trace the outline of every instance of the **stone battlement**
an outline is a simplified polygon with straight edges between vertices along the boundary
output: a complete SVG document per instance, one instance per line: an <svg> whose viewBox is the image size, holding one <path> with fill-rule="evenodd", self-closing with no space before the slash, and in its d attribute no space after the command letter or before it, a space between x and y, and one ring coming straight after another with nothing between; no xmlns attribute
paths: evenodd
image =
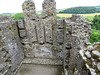
<svg viewBox="0 0 100 75"><path fill-rule="evenodd" d="M63 68L66 68L67 72L68 70L68 75L78 74L83 75L89 75L90 73L91 72L87 69L86 68L84 64L84 60L79 53L79 51L87 48L90 43L89 40L89 38L91 34L91 23L84 19L83 16L79 15L71 15L73 16L68 18L62 19L57 19L56 16L56 4L55 0L44 0L43 5L42 3L43 8L42 15L36 15L35 4L32 0L27 0L23 3L22 8L24 16L24 20L14 20L13 18L5 16L1 16L0 19L0 44L1 48L5 47L6 48L4 51L9 57L7 55L6 59L10 58L10 60L9 62L12 64L7 64L7 66L11 66L8 68L10 69L6 71L2 70L5 68L1 66L2 65L4 65L7 61L0 61L0 63L4 63L2 64L0 64L0 70L1 75L5 72L5 75L25 75L30 74L28 75L33 75L33 71L34 73L34 75L41 75L35 70L39 70L42 75L64 75L64 71ZM0 55L0 59L3 58L5 58L5 56L1 57ZM0 53L2 53L2 51L0 48ZM38 69L42 67L41 71ZM47 72L46 72L43 70L47 70ZM52 69L49 68L51 67Z"/></svg>

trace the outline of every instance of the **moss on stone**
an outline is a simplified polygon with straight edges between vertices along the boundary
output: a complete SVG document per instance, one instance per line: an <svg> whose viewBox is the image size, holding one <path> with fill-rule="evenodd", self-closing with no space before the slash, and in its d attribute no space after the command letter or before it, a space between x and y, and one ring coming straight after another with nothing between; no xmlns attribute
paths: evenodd
<svg viewBox="0 0 100 75"><path fill-rule="evenodd" d="M61 50L60 48L54 45L52 46L52 50L56 51Z"/></svg>

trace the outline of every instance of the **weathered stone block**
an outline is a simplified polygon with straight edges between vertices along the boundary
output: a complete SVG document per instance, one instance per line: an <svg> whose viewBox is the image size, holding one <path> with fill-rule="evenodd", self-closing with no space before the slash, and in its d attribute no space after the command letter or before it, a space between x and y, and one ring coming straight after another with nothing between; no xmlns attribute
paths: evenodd
<svg viewBox="0 0 100 75"><path fill-rule="evenodd" d="M24 15L25 20L26 19L31 19L29 20L35 19L36 15L34 14L36 14L35 5L33 1L31 0L27 0L23 3L22 7Z"/></svg>
<svg viewBox="0 0 100 75"><path fill-rule="evenodd" d="M100 72L100 61L98 64L97 62L97 67Z"/></svg>
<svg viewBox="0 0 100 75"><path fill-rule="evenodd" d="M9 22L1 23L0 22L0 26L2 30L1 30L3 34L2 35L2 41L3 39L4 43L7 43L5 45L7 50L9 53L11 57L12 65L12 71L16 69L21 62L23 60L24 56L22 49L21 44L19 37L17 28L16 21L7 21ZM20 61L17 61L18 60Z"/></svg>
<svg viewBox="0 0 100 75"><path fill-rule="evenodd" d="M24 30L19 30L20 36L21 37L25 37L26 35L26 31Z"/></svg>
<svg viewBox="0 0 100 75"><path fill-rule="evenodd" d="M49 23L49 21L45 23L45 32L46 42L48 43L52 43L53 42L52 31L52 24Z"/></svg>
<svg viewBox="0 0 100 75"><path fill-rule="evenodd" d="M63 29L63 19L57 19L57 28L59 29Z"/></svg>
<svg viewBox="0 0 100 75"><path fill-rule="evenodd" d="M36 24L35 23L37 22L30 20L32 21L27 21L25 22L26 32L27 37L30 41L31 42L36 42L37 40L37 35L36 28Z"/></svg>
<svg viewBox="0 0 100 75"><path fill-rule="evenodd" d="M0 15L0 22L6 22L12 20L13 20L15 19L10 16Z"/></svg>
<svg viewBox="0 0 100 75"><path fill-rule="evenodd" d="M18 26L20 29L24 29L25 28L24 23L24 22L25 21L21 20L16 21L18 22Z"/></svg>
<svg viewBox="0 0 100 75"><path fill-rule="evenodd" d="M57 41L59 44L63 44L64 40L63 42L64 38L64 34L63 36L64 32L63 29L57 29Z"/></svg>
<svg viewBox="0 0 100 75"><path fill-rule="evenodd" d="M43 5L42 3L43 10L42 15L44 18L50 16L54 16L56 19L56 4L55 0L50 1L52 0L44 0Z"/></svg>
<svg viewBox="0 0 100 75"><path fill-rule="evenodd" d="M37 33L38 39L38 43L42 43L43 44L45 40L44 33L44 26L42 21L44 20L39 19L37 20L36 21Z"/></svg>

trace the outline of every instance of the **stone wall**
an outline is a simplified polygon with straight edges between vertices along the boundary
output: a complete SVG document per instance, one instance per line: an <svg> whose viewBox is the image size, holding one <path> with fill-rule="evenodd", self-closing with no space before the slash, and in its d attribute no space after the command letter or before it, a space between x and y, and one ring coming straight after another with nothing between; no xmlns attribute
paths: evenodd
<svg viewBox="0 0 100 75"><path fill-rule="evenodd" d="M66 29L66 60L67 58L66 63L66 65L68 69L68 75L70 75L77 74L77 73L81 75L88 75L89 73L88 69L87 71L84 65L84 62L79 53L80 50L83 49L87 48L90 43L89 40L89 38L91 34L91 23L90 23L83 18L83 16L77 15L72 15L72 17L68 18L65 19Z"/></svg>
<svg viewBox="0 0 100 75"><path fill-rule="evenodd" d="M82 57L85 62L86 67L90 70L91 74L92 75L100 75L100 43L98 43L100 42L96 43L92 46L90 46L86 49L85 50L81 50L80 53Z"/></svg>
<svg viewBox="0 0 100 75"><path fill-rule="evenodd" d="M2 16L5 20L1 22L0 21L1 35L1 42L2 40L5 48L5 52L9 52L7 53L9 54L11 58L11 62L10 62L12 66L11 67L11 71L9 68L10 71L7 72L7 75L10 75L8 74L12 75L16 70L21 63L24 57L23 50L23 48L22 48L19 36L18 31L17 24L15 20L11 18L7 17L9 18L7 18L3 16ZM2 63L6 63L7 59L5 62ZM3 47L2 45L1 49ZM0 53L2 53L1 51Z"/></svg>
<svg viewBox="0 0 100 75"><path fill-rule="evenodd" d="M79 51L87 48L90 43L89 40L89 38L91 34L91 23L87 21L82 17L84 16L76 15L72 15L72 17L63 19L56 19L56 4L55 0L44 0L43 5L42 3L43 8L42 15L36 15L35 4L32 0L25 0L25 1L22 6L24 16L24 20L14 20L14 19L10 17L4 16L0 18L0 41L0 53L2 53L4 47L4 53L6 52L5 56L6 55L9 55L9 57L6 57L1 55L0 58L5 58L10 59L9 63L11 63L10 67L10 71L7 71L7 75L15 74L19 68L20 67L23 69L21 66L26 64L28 65L30 64L34 66L34 64L40 65L44 65L44 66L48 65L59 66L62 68L66 68L67 72L68 70L68 75L90 75L90 70L86 67L84 63L85 63L84 60L79 53ZM2 72L3 70L2 66L4 63L5 65L6 61L1 64L0 65L0 73L4 73ZM62 73L62 69L61 72L59 73ZM3 43L4 45L4 46L2 45ZM6 65L9 66L9 64ZM65 52L64 50L65 48Z"/></svg>
<svg viewBox="0 0 100 75"><path fill-rule="evenodd" d="M43 5L43 10L42 15L36 15L35 6L34 2L30 1L32 0L27 0L23 3L22 8L23 6L24 19L24 23L23 21L18 21L18 24L20 23L19 22L21 22L20 24L22 23L23 26L24 24L23 29L24 29L22 33L21 32L21 25L19 25L19 28L20 37L22 37L22 41L24 48L26 58L27 57L31 57L29 58L35 57L50 58L54 59L57 58L57 59L61 58L60 55L61 57L61 52L60 48L56 46L56 44L54 45L55 42L57 42L56 39L57 38L59 39L59 37L57 37L56 36L56 30L57 30L56 26L57 22L56 17L56 2L54 0L50 1L52 0L48 0L44 1L42 5ZM57 34L61 34L60 31L58 31L59 33ZM33 12L35 13L32 13L31 12L31 9ZM63 33L63 29L61 32ZM23 33L25 34L27 35L23 35ZM30 13L31 13L31 15L29 15ZM58 40L59 44L61 42L59 42ZM34 16L31 16L32 15ZM56 49L57 48L59 49Z"/></svg>
<svg viewBox="0 0 100 75"><path fill-rule="evenodd" d="M11 71L12 64L11 61L11 55L10 57L8 50L7 52L5 45L4 47L4 42L2 42L1 38L0 40L0 46L1 44L0 49L0 75L5 75Z"/></svg>

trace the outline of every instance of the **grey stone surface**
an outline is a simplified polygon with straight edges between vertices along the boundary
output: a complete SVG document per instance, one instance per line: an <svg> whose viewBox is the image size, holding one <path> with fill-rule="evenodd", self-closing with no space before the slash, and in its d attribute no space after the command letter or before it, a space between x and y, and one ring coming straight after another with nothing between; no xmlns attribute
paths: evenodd
<svg viewBox="0 0 100 75"><path fill-rule="evenodd" d="M47 65L39 65L27 64L23 64L17 75L62 75L63 68L61 67L63 66L59 66Z"/></svg>
<svg viewBox="0 0 100 75"><path fill-rule="evenodd" d="M56 4L55 0L44 0L43 4L42 5L43 9L42 14L43 20L44 18L45 26L44 24L45 28L46 32L45 30L46 39L46 42L49 43L53 43L53 45L56 40L55 30L57 29L55 29L56 23ZM49 35L48 36L48 34L49 34Z"/></svg>
<svg viewBox="0 0 100 75"><path fill-rule="evenodd" d="M36 12L35 9L35 5L33 1L31 0L27 0L23 3L22 8L24 15L24 19L31 20L29 19L34 20L36 18L36 14L35 16Z"/></svg>
<svg viewBox="0 0 100 75"><path fill-rule="evenodd" d="M20 40L18 34L16 23L16 21L7 21L9 22L1 23L0 24L0 25L2 33L2 40L4 41L6 48L6 49L9 53L11 57L12 69L11 67L12 71L12 72L16 69L22 60L23 60L24 56L21 45Z"/></svg>
<svg viewBox="0 0 100 75"><path fill-rule="evenodd" d="M58 29L57 32L57 41L59 44L63 44L64 40L64 30L62 29Z"/></svg>
<svg viewBox="0 0 100 75"><path fill-rule="evenodd" d="M59 47L50 45L51 44L38 45L40 44L36 44L31 46L30 45L26 45L25 48L24 47L26 57L35 57L46 58L57 59L61 59L62 58L61 54L62 52Z"/></svg>
<svg viewBox="0 0 100 75"><path fill-rule="evenodd" d="M98 64L97 62L97 67L100 72L100 61Z"/></svg>
<svg viewBox="0 0 100 75"><path fill-rule="evenodd" d="M70 75L71 75L76 71L71 70L73 69L77 69L75 70L78 71L79 74L84 75L88 75L89 73L89 71L84 69L86 68L85 67L84 62L82 58L79 54L79 50L84 49L86 49L87 48L89 43L90 43L89 40L89 38L91 34L91 23L90 23L83 18L83 16L77 15L72 15L72 17L68 18L65 19L66 28L65 26L66 30L66 48L69 50L65 52L67 53L65 54L68 54L66 58L68 62L66 62L68 67L69 72L67 73Z"/></svg>
<svg viewBox="0 0 100 75"><path fill-rule="evenodd" d="M18 25L19 29L25 29L25 26L23 25L25 25L23 20L18 20L17 23L18 21Z"/></svg>
<svg viewBox="0 0 100 75"><path fill-rule="evenodd" d="M20 36L20 37L24 38L22 37L26 37L26 31L24 30L19 30Z"/></svg>
<svg viewBox="0 0 100 75"><path fill-rule="evenodd" d="M25 58L23 62L25 64L35 64L48 65L46 64L51 65L57 65L55 66L59 65L62 65L62 60L60 59L54 59L44 58L40 58L36 57L38 58Z"/></svg>
<svg viewBox="0 0 100 75"><path fill-rule="evenodd" d="M64 27L63 23L64 25L63 20L64 19L57 19L57 28L59 29L63 29Z"/></svg>
<svg viewBox="0 0 100 75"><path fill-rule="evenodd" d="M92 48L88 47L87 49L83 50L80 51L80 54L85 62L85 64L88 70L89 69L91 73L91 75L99 75L100 73L100 60L99 62L100 58L100 53L99 55L100 47L100 43L94 43L96 44L92 45ZM86 53L88 50L89 54L91 57L88 58Z"/></svg>
<svg viewBox="0 0 100 75"><path fill-rule="evenodd" d="M85 55L89 58L91 57L91 55L89 51L86 51Z"/></svg>
<svg viewBox="0 0 100 75"><path fill-rule="evenodd" d="M44 33L44 29L43 20L39 19L37 19L36 22L37 31L38 43L43 44L45 41Z"/></svg>
<svg viewBox="0 0 100 75"><path fill-rule="evenodd" d="M24 16L25 26L27 37L30 41L31 42L36 42L37 41L36 32L36 21L35 23L36 17L35 5L34 2L31 0L27 0L23 3L22 7Z"/></svg>
<svg viewBox="0 0 100 75"><path fill-rule="evenodd" d="M43 14L43 18L45 18L49 16L52 16L56 18L56 4L55 0L44 0L44 1L42 5L43 9L42 16Z"/></svg>
<svg viewBox="0 0 100 75"><path fill-rule="evenodd" d="M20 75L22 71L22 74L33 74L33 72L38 75L37 71L33 69L37 68L36 69L38 70L39 69L39 72L43 72L43 74L42 75L48 74L53 75L61 75L62 70L59 71L58 68L59 70L58 66L61 66L61 68L66 66L66 71L68 71L68 75L90 75L90 71L91 72L93 72L91 74L96 74L96 72L99 72L99 68L97 65L97 64L100 59L100 55L99 57L100 52L100 48L98 48L96 47L100 44L98 43L96 43L93 47L89 47L89 49L85 51L82 51L80 56L79 51L82 50L86 49L90 43L89 40L89 38L91 34L91 23L84 19L83 16L79 15L72 15L72 17L63 19L56 19L56 4L55 0L44 0L43 4L42 5L43 8L42 15L36 15L35 4L32 0L25 0L25 1L22 6L24 17L24 21L22 20L17 20L17 21L10 17L6 16L0 16L0 61L2 64L0 62L0 69L2 70L2 74L5 75L3 72L4 72L8 75L14 75L18 72L19 75ZM4 68L5 70L2 69L5 65L9 67L8 68ZM44 67L48 65L54 65L51 67L46 67ZM53 68L52 72L48 72L48 70L51 71L51 69L49 68ZM41 66L42 66L44 65L43 69L41 71ZM58 67L55 69L52 67L56 66ZM84 57L82 56L81 58L81 54L82 55L86 55ZM23 66L23 63L28 65ZM25 59L23 61L23 59L25 55ZM91 65L94 68L90 68ZM93 51L94 48L95 48L97 49ZM67 50L65 51L65 53L63 49ZM84 60L85 62L87 64L84 64ZM65 59L65 62L62 61ZM37 66L34 66L35 63ZM9 62L5 62L9 60ZM47 72L44 71L47 70ZM65 49L64 47L65 44ZM24 68L25 66L25 70ZM0 73L1 75L1 71Z"/></svg>
<svg viewBox="0 0 100 75"><path fill-rule="evenodd" d="M0 22L6 22L11 20L15 20L13 18L9 16L3 16L5 15L2 16L1 14L0 18Z"/></svg>
<svg viewBox="0 0 100 75"><path fill-rule="evenodd" d="M49 18L44 20L45 22L45 34L46 42L49 43L53 43L53 32L52 27L53 27L52 23L53 17L51 17Z"/></svg>

